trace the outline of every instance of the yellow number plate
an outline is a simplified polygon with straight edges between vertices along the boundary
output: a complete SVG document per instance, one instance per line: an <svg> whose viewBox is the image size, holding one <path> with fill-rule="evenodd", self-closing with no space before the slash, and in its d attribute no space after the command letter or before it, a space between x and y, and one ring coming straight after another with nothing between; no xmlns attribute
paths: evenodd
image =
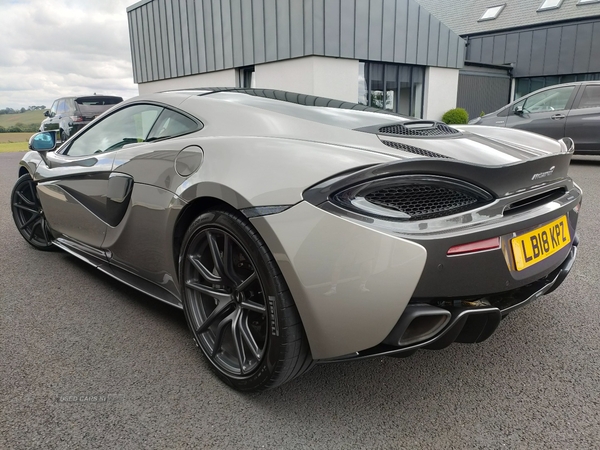
<svg viewBox="0 0 600 450"><path fill-rule="evenodd" d="M538 228L530 232L516 237L511 240L512 247L516 268L519 271L531 266L555 253L569 244L571 240L566 216L564 216L548 224Z"/></svg>

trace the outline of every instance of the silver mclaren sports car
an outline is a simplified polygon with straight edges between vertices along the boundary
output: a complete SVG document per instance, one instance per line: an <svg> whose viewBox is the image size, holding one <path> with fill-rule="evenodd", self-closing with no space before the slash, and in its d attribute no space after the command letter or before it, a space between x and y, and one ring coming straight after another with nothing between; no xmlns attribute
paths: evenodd
<svg viewBox="0 0 600 450"><path fill-rule="evenodd" d="M556 289L570 272L578 249L576 229L582 192L567 174L574 148L571 139L555 140L519 130L480 126L456 126L400 116L357 104L282 91L251 89L202 89L162 92L121 102L56 148L56 136L48 131L31 136L30 150L22 159L10 203L17 228L28 243L40 250L60 249L72 254L110 276L183 310L194 340L217 375L234 388L249 391L276 387L309 370L314 364L379 356L407 356L420 349L441 349L454 342L481 343L493 333L505 315Z"/></svg>

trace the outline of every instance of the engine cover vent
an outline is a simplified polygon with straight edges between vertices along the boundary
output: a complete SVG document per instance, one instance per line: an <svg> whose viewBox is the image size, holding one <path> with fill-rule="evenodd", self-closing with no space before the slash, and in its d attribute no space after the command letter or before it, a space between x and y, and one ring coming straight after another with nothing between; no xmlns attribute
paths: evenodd
<svg viewBox="0 0 600 450"><path fill-rule="evenodd" d="M435 137L461 134L459 133L461 132L441 122L430 122L424 121L420 122L416 121L414 122L409 122L405 124L399 124L386 126L379 128L379 132L385 134L412 137Z"/></svg>
<svg viewBox="0 0 600 450"><path fill-rule="evenodd" d="M390 147L400 150L415 154L422 156L433 158L438 158L453 159L453 158L430 151L409 145L392 141L382 140L382 143Z"/></svg>

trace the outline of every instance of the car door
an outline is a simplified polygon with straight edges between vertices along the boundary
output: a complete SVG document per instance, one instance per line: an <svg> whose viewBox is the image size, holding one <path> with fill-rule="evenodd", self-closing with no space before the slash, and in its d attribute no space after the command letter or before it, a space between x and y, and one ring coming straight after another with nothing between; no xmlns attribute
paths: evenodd
<svg viewBox="0 0 600 450"><path fill-rule="evenodd" d="M109 225L114 226L122 219L126 211L134 180L126 174L112 172L115 151L130 143L140 142L144 140L151 127L163 108L155 105L131 105L115 112L94 125L57 152L46 154L48 164L41 163L36 170L37 189L47 219L52 229L67 238L94 248L101 248Z"/></svg>
<svg viewBox="0 0 600 450"><path fill-rule="evenodd" d="M576 95L578 86L576 85L569 85L550 88L545 90L528 95L520 101L513 104L506 122L506 127L520 129L544 135L556 139L564 138L566 119L571 105Z"/></svg>
<svg viewBox="0 0 600 450"><path fill-rule="evenodd" d="M600 152L600 84L589 84L582 87L572 109L569 114L566 122L565 135L574 140L576 152Z"/></svg>
<svg viewBox="0 0 600 450"><path fill-rule="evenodd" d="M42 131L54 131L58 129L58 125L54 119L56 115L59 103L61 102L60 98L59 100L54 101L46 119L42 123Z"/></svg>

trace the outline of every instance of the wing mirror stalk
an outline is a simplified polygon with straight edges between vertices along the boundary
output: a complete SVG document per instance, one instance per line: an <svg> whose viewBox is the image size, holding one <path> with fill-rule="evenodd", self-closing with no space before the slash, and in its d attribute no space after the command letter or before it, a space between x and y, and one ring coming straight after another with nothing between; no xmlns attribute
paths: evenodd
<svg viewBox="0 0 600 450"><path fill-rule="evenodd" d="M38 152L40 156L44 162L48 167L52 167L47 157L47 151L54 151L56 147L56 133L52 132L40 132L31 136L29 140L29 148L30 150Z"/></svg>

